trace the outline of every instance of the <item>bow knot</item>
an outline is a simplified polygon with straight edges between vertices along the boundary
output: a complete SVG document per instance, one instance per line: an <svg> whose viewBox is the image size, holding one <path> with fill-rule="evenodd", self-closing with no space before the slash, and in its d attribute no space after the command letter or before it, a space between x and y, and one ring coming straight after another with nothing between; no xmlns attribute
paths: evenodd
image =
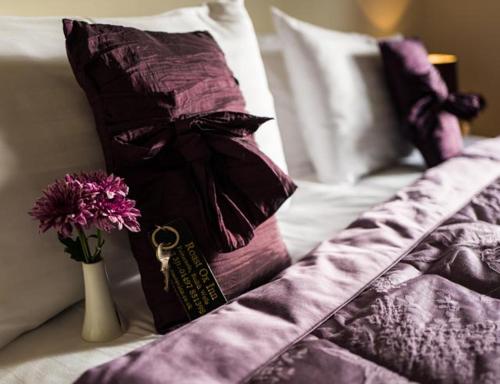
<svg viewBox="0 0 500 384"><path fill-rule="evenodd" d="M435 128L438 120L438 114L442 111L448 112L461 119L470 120L476 117L486 104L484 99L481 95L474 93L448 93L446 90L446 93L438 92L431 92L414 102L408 116L408 122L412 125L422 128L419 132L420 136L425 136Z"/></svg>
<svg viewBox="0 0 500 384"><path fill-rule="evenodd" d="M181 155L183 159L189 162L202 161L207 161L210 157L211 151L202 134L196 127L197 125L195 119L175 120L173 123L176 135L174 146L176 151Z"/></svg>
<svg viewBox="0 0 500 384"><path fill-rule="evenodd" d="M246 246L253 237L256 227L272 216L285 200L295 191L296 187L292 180L264 154L259 150L252 136L261 124L269 119L238 112L217 112L166 122L162 122L157 125L126 131L114 137L112 148L114 158L121 159L117 173L125 176L144 178L144 174L152 169L156 170L149 177L162 180L162 168L171 172L173 167L186 174L198 200L192 204L200 207L199 216L193 220L205 220L208 231L197 236L210 236L214 250L228 252ZM166 207L160 214L168 218L169 213ZM147 161L147 167L141 167ZM169 220L178 219L170 216Z"/></svg>

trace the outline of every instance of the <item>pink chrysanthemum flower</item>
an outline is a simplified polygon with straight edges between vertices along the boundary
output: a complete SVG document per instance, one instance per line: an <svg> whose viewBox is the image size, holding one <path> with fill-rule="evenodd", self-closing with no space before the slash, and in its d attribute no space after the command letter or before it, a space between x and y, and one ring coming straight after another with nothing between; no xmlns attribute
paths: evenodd
<svg viewBox="0 0 500 384"><path fill-rule="evenodd" d="M127 198L128 188L121 178L99 171L97 172L68 175L50 185L43 191L43 196L36 201L29 214L40 221L40 230L44 232L53 227L62 237L70 237L74 229L79 230L87 229L92 226L108 232L116 228L120 230L124 227L137 233L140 229L137 219L141 216L139 210L135 208L135 202Z"/></svg>
<svg viewBox="0 0 500 384"><path fill-rule="evenodd" d="M76 183L63 180L58 180L46 188L43 192L43 196L36 201L33 208L29 214L40 221L40 230L44 232L53 227L62 237L70 237L75 226L84 227L88 225L90 220L92 220L93 214L88 210L84 201L84 197L85 191Z"/></svg>
<svg viewBox="0 0 500 384"><path fill-rule="evenodd" d="M85 189L91 194L88 204L89 208L94 215L93 224L98 228L107 232L116 228L120 230L124 227L133 232L137 232L140 230L137 218L141 216L133 200L126 198L129 190L123 179L112 175L107 175L101 171L97 172L84 174L76 176L66 176L69 177L75 177L83 184Z"/></svg>

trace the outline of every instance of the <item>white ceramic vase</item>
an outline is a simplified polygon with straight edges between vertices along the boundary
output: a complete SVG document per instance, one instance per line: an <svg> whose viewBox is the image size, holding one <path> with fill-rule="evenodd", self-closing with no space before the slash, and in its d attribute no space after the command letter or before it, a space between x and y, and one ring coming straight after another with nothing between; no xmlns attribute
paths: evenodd
<svg viewBox="0 0 500 384"><path fill-rule="evenodd" d="M85 291L85 312L81 336L83 340L90 342L103 342L112 340L118 337L122 334L122 330L120 322L108 285L108 279L103 261L90 264L82 263Z"/></svg>

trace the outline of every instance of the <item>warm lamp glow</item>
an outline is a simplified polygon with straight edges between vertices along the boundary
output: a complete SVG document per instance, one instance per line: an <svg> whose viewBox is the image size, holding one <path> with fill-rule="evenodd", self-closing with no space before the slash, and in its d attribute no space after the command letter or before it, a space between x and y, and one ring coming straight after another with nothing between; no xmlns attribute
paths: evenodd
<svg viewBox="0 0 500 384"><path fill-rule="evenodd" d="M360 7L363 12L372 24L374 26L380 31L387 33L395 32L394 31L400 22L410 3L410 0L357 0Z"/></svg>
<svg viewBox="0 0 500 384"><path fill-rule="evenodd" d="M439 72L446 84L450 92L458 92L458 80L457 73L458 59L456 55L450 54L433 53L428 55L428 58L431 64L433 64Z"/></svg>
<svg viewBox="0 0 500 384"><path fill-rule="evenodd" d="M456 55L448 54L442 54L432 53L434 54L429 54L428 57L429 61L434 65L447 64L451 64L455 63L459 60L458 59Z"/></svg>

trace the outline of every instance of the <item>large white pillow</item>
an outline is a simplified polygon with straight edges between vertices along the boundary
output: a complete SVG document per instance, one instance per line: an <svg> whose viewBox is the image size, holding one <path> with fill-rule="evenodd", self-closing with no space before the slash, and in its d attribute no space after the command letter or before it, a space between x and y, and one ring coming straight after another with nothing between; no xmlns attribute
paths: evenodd
<svg viewBox="0 0 500 384"><path fill-rule="evenodd" d="M277 34L259 35L259 45L275 107L289 173L292 177L301 179L314 177L314 169L304 140L302 127L298 115L289 77L286 70L282 44Z"/></svg>
<svg viewBox="0 0 500 384"><path fill-rule="evenodd" d="M84 94L77 84L67 61L61 17L28 18L12 17L0 17L0 210L2 217L0 226L0 347L23 332L35 327L66 307L82 298L81 266L69 259L53 233L41 236L37 232L37 225L26 214L44 186L68 172L90 169L103 168L103 159L91 112ZM241 0L228 0L197 7L184 8L153 17L102 19L85 19L91 21L125 25L150 30L173 32L208 30L219 43L226 54L228 62L239 81L250 113L274 117L273 100L268 88L253 26ZM272 121L263 126L256 137L259 145L276 163L286 170L277 123ZM131 257L125 237L121 236L122 241L114 240L105 247L106 259Z"/></svg>
<svg viewBox="0 0 500 384"><path fill-rule="evenodd" d="M283 49L299 118L301 122L306 145L320 180L329 183L355 182L360 176L385 166L408 151L399 133L397 118L391 102L384 76L382 63L376 38L364 35L338 32L326 29L292 18L277 9L273 9L273 18Z"/></svg>

